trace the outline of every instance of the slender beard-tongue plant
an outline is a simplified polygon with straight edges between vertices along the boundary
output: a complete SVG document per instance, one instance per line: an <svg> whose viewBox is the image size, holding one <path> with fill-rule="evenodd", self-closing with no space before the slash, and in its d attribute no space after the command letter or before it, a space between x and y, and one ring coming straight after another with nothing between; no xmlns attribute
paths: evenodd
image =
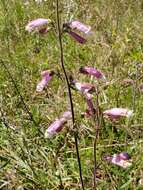
<svg viewBox="0 0 143 190"><path fill-rule="evenodd" d="M69 98L70 102L72 117L73 128L74 134L75 145L76 149L77 158L79 169L79 173L81 182L82 190L84 190L84 185L82 175L82 171L80 158L78 144L78 136L77 129L75 123L74 110L72 96L70 85L70 83L65 69L64 62L63 47L62 40L62 36L60 23L59 8L59 0L56 0L56 9L57 23L58 35L60 50L61 65L63 72L64 73L67 85Z"/></svg>

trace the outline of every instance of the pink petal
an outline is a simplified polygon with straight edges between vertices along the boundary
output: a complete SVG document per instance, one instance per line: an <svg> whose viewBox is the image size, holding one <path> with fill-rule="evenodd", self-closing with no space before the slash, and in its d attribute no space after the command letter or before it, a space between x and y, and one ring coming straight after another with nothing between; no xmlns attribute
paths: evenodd
<svg viewBox="0 0 143 190"><path fill-rule="evenodd" d="M38 29L39 32L40 28L48 24L50 21L49 19L39 18L37 19L32 21L27 24L25 28L27 30L25 31L32 32L34 30Z"/></svg>
<svg viewBox="0 0 143 190"><path fill-rule="evenodd" d="M66 111L68 112L64 112L64 115L63 113L62 118L65 118L67 120L72 118L72 115L70 111Z"/></svg>
<svg viewBox="0 0 143 190"><path fill-rule="evenodd" d="M93 103L91 94L86 93L85 96L88 108L87 109L87 114L90 115L94 115L95 113L95 109Z"/></svg>
<svg viewBox="0 0 143 190"><path fill-rule="evenodd" d="M107 115L109 118L113 119L117 119L123 116L126 117L130 117L133 113L133 111L125 108L112 108L112 109L104 111L103 114Z"/></svg>
<svg viewBox="0 0 143 190"><path fill-rule="evenodd" d="M112 163L121 167L125 169L129 167L130 165L131 167L131 162L129 161L130 157L129 157L128 153L123 152L125 153L116 154L112 156L108 156L104 157L104 160L106 160Z"/></svg>
<svg viewBox="0 0 143 190"><path fill-rule="evenodd" d="M85 44L87 40L76 33L72 31L68 31L68 35L69 33L71 37L72 37L78 42L82 44Z"/></svg>
<svg viewBox="0 0 143 190"><path fill-rule="evenodd" d="M75 88L82 93L87 93L90 92L88 93L95 91L95 87L91 84L87 83L82 83L74 81L72 81L72 84L74 84Z"/></svg>
<svg viewBox="0 0 143 190"><path fill-rule="evenodd" d="M98 79L104 78L105 80L105 76L99 71L94 68L85 66L86 67L81 67L79 71L84 74L90 75L96 77Z"/></svg>
<svg viewBox="0 0 143 190"><path fill-rule="evenodd" d="M37 85L36 90L38 92L44 91L43 90L51 79L53 74L53 72L50 72L46 70L47 71L44 71L41 73L42 79Z"/></svg>
<svg viewBox="0 0 143 190"><path fill-rule="evenodd" d="M82 23L79 21L73 21L68 24L68 25L71 29L75 30L73 29L78 30L79 30L79 31L84 33L87 34L90 32L91 28L91 26L86 25Z"/></svg>
<svg viewBox="0 0 143 190"><path fill-rule="evenodd" d="M62 130L64 125L67 121L67 120L71 119L72 115L71 112L65 112L61 118L59 119L58 119L52 123L46 131L45 134L46 139L48 136L48 138L51 137L56 134Z"/></svg>
<svg viewBox="0 0 143 190"><path fill-rule="evenodd" d="M130 155L126 152L123 152L119 154L120 158L124 160L129 160L130 159Z"/></svg>
<svg viewBox="0 0 143 190"><path fill-rule="evenodd" d="M51 137L62 130L63 126L66 122L67 121L63 118L61 119L59 119L55 121L55 122L51 124L49 128L47 129L45 133L45 137Z"/></svg>

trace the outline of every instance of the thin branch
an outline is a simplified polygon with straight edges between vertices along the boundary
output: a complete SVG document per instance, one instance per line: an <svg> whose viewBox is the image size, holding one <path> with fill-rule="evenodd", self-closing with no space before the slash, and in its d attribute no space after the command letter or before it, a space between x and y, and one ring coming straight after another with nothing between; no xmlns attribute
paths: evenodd
<svg viewBox="0 0 143 190"><path fill-rule="evenodd" d="M78 144L78 136L77 129L75 123L74 109L72 97L72 93L71 92L69 80L65 69L64 62L63 47L62 40L62 36L60 23L59 10L59 0L56 1L57 8L56 12L57 16L57 20L58 34L60 49L61 66L64 73L67 85L69 98L70 102L70 104L72 116L73 129L76 129L72 131L74 131L74 137L76 149L77 158L79 169L80 178L82 187L82 190L84 190L84 185L82 175L82 171L80 159Z"/></svg>

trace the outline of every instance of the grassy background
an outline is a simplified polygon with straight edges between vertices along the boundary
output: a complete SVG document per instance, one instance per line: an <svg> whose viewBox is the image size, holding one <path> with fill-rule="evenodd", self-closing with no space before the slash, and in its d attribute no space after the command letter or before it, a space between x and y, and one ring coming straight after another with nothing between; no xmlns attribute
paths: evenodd
<svg viewBox="0 0 143 190"><path fill-rule="evenodd" d="M49 18L56 23L55 2L50 0L37 4L33 1L29 1L29 4L25 4L23 0L1 0L0 3L0 189L17 190L52 190L61 189L60 184L61 179L65 190L76 190L80 189L80 185L76 155L73 136L70 123L65 128L63 131L52 139L44 139L43 135L39 134L37 128L30 119L6 69L2 65L1 61L3 61L12 75L24 100L35 120L38 124L38 128L44 133L48 126L53 121L69 108L66 85L60 66L60 55L56 29L42 36L37 34L29 35L25 30L25 25L31 20L38 18ZM130 120L124 119L114 124L105 118L100 134L100 138L98 142L97 155L97 161L99 165L98 172L99 181L98 186L98 190L134 190L143 189L138 183L139 179L143 178L142 136L143 118L143 95L139 90L139 86L143 81L143 2L140 0L76 0L63 0L60 5L62 22L68 21L71 19L78 19L83 22L92 26L94 34L84 46L77 43L65 33L63 41L66 68L69 75L82 82L91 82L96 85L97 81L84 76L78 73L79 68L84 65L93 66L104 73L109 83L107 87L103 89L104 83L100 83L101 92L100 95L100 107L104 110L114 107L126 107L134 110L134 115ZM90 119L86 119L81 118L81 112L84 112L86 105L82 96L73 90L74 107L79 133L79 143L83 174L86 190L93 190L93 143L95 136L94 124ZM103 156L121 152L122 151L128 151L132 158L133 164L131 168L125 170L102 161ZM41 77L40 72L46 69L50 69L55 71L60 76L55 76L42 93L35 93L36 86ZM133 79L134 85L126 86L123 79Z"/></svg>

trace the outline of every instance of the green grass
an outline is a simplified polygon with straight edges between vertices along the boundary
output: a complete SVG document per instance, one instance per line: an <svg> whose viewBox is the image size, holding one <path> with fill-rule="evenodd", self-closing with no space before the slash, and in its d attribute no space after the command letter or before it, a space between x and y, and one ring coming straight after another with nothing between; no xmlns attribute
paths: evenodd
<svg viewBox="0 0 143 190"><path fill-rule="evenodd" d="M96 67L104 73L109 83L108 87L104 88L104 82L100 83L101 92L99 96L100 108L104 110L114 107L126 107L130 109L134 109L134 116L129 120L125 119L121 120L117 123L113 123L105 118L103 122L97 147L97 163L99 167L97 171L99 182L97 188L99 190L141 190L143 187L139 185L138 181L143 178L142 138L143 116L143 95L139 90L139 86L143 81L143 5L141 0L117 0L92 0L88 1L84 0L64 0L60 6L62 22L69 21L70 18L77 19L93 27L94 34L85 45L81 45L76 42L66 34L64 34L63 45L64 43L64 56L67 73L82 82L91 82L96 85L97 81L78 73L79 68L86 65ZM52 30L43 36L36 34L28 34L25 30L25 25L31 20L38 18L50 18L56 25L56 14L55 10L56 6L54 0L45 2L38 4L31 0L28 5L24 5L23 0L0 0L0 58L6 65L9 71L12 75L25 102L33 116L34 120L38 123L38 128L44 133L52 121L61 116L63 112L70 108L66 85L60 65L60 54L58 41L56 30ZM46 139L39 132L34 124L30 119L7 71L0 61L0 189L5 190L51 190L62 189L60 186L60 177L63 184L63 189L68 190L76 190L80 189L80 182L74 141L71 124L66 125L64 130L52 139ZM79 148L82 166L83 175L85 186L85 190L89 190L93 189L93 171L94 167L93 154L93 144L95 136L95 124L89 119L80 118L86 107L86 103L81 95L73 91L74 108L79 135ZM103 156L122 152L123 151L128 151L132 158L133 165L127 171L108 163L102 160ZM50 82L45 90L41 93L36 93L36 88L37 82L41 79L40 72L46 69L53 70L60 74L60 78L56 76ZM123 83L123 79L132 79L136 85L126 87ZM96 102L96 96L93 101Z"/></svg>

